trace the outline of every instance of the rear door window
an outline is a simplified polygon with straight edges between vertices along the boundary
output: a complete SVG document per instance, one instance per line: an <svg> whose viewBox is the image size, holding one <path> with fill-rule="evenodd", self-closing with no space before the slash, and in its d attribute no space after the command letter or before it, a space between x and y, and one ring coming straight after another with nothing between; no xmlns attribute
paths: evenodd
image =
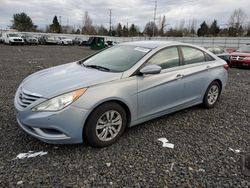
<svg viewBox="0 0 250 188"><path fill-rule="evenodd" d="M177 47L171 47L162 50L154 55L148 62L148 64L153 64L158 65L164 69L170 68L174 67L179 66L180 61L179 59L179 55Z"/></svg>
<svg viewBox="0 0 250 188"><path fill-rule="evenodd" d="M182 51L184 59L185 64L192 64L204 62L206 61L204 53L200 50L195 48L183 46L182 49Z"/></svg>

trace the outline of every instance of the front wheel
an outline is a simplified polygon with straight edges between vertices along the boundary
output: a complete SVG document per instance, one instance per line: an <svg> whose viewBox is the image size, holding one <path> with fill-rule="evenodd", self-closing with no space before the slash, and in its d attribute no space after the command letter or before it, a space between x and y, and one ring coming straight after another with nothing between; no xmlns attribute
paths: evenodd
<svg viewBox="0 0 250 188"><path fill-rule="evenodd" d="M207 89L207 90L204 96L203 102L203 106L206 108L213 108L216 104L219 99L221 91L221 87L218 81L213 81L209 86Z"/></svg>
<svg viewBox="0 0 250 188"><path fill-rule="evenodd" d="M118 104L114 102L109 102L111 103L106 103L96 108L91 114L86 123L84 130L84 137L88 142L91 146L98 147L104 147L109 145L115 142L122 134L123 133L126 126L127 121L126 114L125 110Z"/></svg>

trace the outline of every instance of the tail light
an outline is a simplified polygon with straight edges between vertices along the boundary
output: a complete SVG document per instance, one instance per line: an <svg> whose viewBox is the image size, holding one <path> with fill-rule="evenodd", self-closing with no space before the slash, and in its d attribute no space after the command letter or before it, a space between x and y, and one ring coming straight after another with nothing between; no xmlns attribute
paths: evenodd
<svg viewBox="0 0 250 188"><path fill-rule="evenodd" d="M224 69L228 71L229 69L229 65L227 64L225 64L223 65Z"/></svg>

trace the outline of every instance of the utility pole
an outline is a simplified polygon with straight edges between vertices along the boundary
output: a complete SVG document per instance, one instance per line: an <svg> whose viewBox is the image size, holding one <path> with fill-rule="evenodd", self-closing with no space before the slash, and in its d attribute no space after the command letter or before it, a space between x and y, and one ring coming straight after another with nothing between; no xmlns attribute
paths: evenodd
<svg viewBox="0 0 250 188"><path fill-rule="evenodd" d="M155 34L155 27L156 23L155 25L156 17L157 4L157 0L155 0L155 4L154 13L154 19L153 32L153 38Z"/></svg>
<svg viewBox="0 0 250 188"><path fill-rule="evenodd" d="M112 35L111 28L112 22L111 18L112 14L112 10L110 8L109 12L110 10L110 21L109 19L110 26L109 30L110 34L111 37Z"/></svg>
<svg viewBox="0 0 250 188"><path fill-rule="evenodd" d="M61 26L61 16L59 16L59 21Z"/></svg>

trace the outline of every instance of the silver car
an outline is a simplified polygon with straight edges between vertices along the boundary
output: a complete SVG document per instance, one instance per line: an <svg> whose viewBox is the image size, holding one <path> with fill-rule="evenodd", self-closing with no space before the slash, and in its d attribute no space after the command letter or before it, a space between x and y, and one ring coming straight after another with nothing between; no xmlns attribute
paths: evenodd
<svg viewBox="0 0 250 188"><path fill-rule="evenodd" d="M121 136L125 128L195 105L202 104L207 108L214 107L218 100L228 78L228 66L224 61L205 49L193 45L173 42L147 41L139 41L120 44L79 61L51 68L37 72L24 79L18 88L15 97L15 105L17 121L22 129L31 135L45 142L62 144L69 143L80 143L86 140L91 146L102 147L112 144Z"/></svg>

